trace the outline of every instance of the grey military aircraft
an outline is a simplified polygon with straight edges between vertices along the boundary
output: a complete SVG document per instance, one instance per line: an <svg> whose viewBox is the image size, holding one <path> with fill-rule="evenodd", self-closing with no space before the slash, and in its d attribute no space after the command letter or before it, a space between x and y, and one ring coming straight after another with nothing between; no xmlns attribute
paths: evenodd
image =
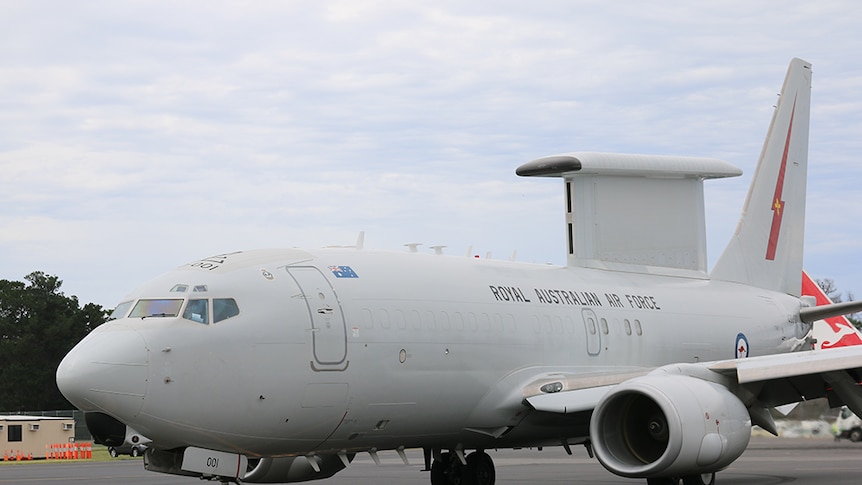
<svg viewBox="0 0 862 485"><path fill-rule="evenodd" d="M769 408L823 396L862 415L862 346L813 350L809 331L813 321L861 310L862 302L819 305L801 293L811 65L797 58L790 65L736 232L711 272L706 267L703 180L741 175L741 170L719 159L582 152L540 158L516 168L521 177L560 177L563 185L567 263L564 267L406 251L378 253L361 247L243 251L208 257L175 269L133 291L114 309L112 320L94 330L67 354L56 372L62 394L83 411L95 440L109 445L124 441L128 427L152 439L144 460L148 470L227 482L278 483L329 478L349 465L356 454L388 450L423 449L431 484L494 484L496 471L487 449L584 445L612 474L660 483L708 484L746 449L753 424L776 433Z"/></svg>

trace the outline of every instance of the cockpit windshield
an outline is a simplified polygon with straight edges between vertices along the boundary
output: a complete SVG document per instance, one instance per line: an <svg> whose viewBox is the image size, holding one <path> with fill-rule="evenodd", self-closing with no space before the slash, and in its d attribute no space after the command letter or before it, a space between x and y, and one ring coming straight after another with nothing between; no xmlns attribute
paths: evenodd
<svg viewBox="0 0 862 485"><path fill-rule="evenodd" d="M233 298L217 298L213 300L213 307L214 323L239 315L239 308L236 302Z"/></svg>
<svg viewBox="0 0 862 485"><path fill-rule="evenodd" d="M140 299L130 313L129 318L162 317L175 317L179 315L179 311L183 303L183 299Z"/></svg>
<svg viewBox="0 0 862 485"><path fill-rule="evenodd" d="M199 323L205 324L209 324L208 309L208 299L190 299L183 314L183 318L189 320Z"/></svg>
<svg viewBox="0 0 862 485"><path fill-rule="evenodd" d="M125 301L127 302L122 302L117 305L108 318L108 321L123 318L126 314L131 306L133 302L131 301Z"/></svg>
<svg viewBox="0 0 862 485"><path fill-rule="evenodd" d="M190 299L183 313L183 318L197 323L210 324L210 312L212 315L212 323L216 323L235 316L239 314L239 308L236 302L233 298L216 298L212 300L212 312L209 311L210 299Z"/></svg>
<svg viewBox="0 0 862 485"><path fill-rule="evenodd" d="M110 316L109 320L124 318L128 313L128 318L173 318L182 315L183 319L206 325L223 321L239 315L240 311L235 299L231 298L192 298L187 300L182 298L147 298L136 301L130 301L119 303ZM130 313L128 308L132 308Z"/></svg>

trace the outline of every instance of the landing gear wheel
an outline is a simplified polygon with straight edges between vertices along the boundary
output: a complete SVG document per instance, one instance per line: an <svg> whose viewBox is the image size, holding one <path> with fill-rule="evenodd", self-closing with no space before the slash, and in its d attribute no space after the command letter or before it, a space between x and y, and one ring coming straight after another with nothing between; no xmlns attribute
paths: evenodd
<svg viewBox="0 0 862 485"><path fill-rule="evenodd" d="M430 472L431 480L431 485L495 485L495 467L491 457L482 451L476 451L466 457L466 465L462 465L459 459L452 453L442 453L439 459L433 461Z"/></svg>
<svg viewBox="0 0 862 485"><path fill-rule="evenodd" d="M461 468L461 477L462 475L461 485L494 485L495 481L495 468L491 457L482 451L477 451L466 456L467 466Z"/></svg>
<svg viewBox="0 0 862 485"><path fill-rule="evenodd" d="M431 485L462 485L462 471L463 467L458 459L448 452L442 453L439 460L434 460L431 467Z"/></svg>
<svg viewBox="0 0 862 485"><path fill-rule="evenodd" d="M694 475L683 477L683 485L715 485L715 473L703 473L705 474Z"/></svg>
<svg viewBox="0 0 862 485"><path fill-rule="evenodd" d="M647 478L647 485L679 485L679 479L670 477L657 477L655 478Z"/></svg>
<svg viewBox="0 0 862 485"><path fill-rule="evenodd" d="M444 453L439 460L434 460L430 469L430 477L432 485L447 485L445 469L448 467L449 455L448 453Z"/></svg>

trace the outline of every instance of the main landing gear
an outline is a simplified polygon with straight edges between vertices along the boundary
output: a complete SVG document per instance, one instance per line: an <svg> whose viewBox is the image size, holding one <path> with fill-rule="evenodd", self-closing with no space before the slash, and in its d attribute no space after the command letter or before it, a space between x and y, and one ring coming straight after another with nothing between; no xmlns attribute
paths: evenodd
<svg viewBox="0 0 862 485"><path fill-rule="evenodd" d="M434 460L430 472L432 485L495 485L495 468L491 457L483 451L476 451L466 456L466 465L453 453L442 453L439 458Z"/></svg>
<svg viewBox="0 0 862 485"><path fill-rule="evenodd" d="M464 464L456 453L452 452L439 453L438 457L431 462L432 449L425 448L425 464L431 463L430 469L431 485L495 485L495 466L490 456L483 451L478 450L466 456ZM706 473L676 478L653 478L647 479L647 485L715 485L715 473Z"/></svg>
<svg viewBox="0 0 862 485"><path fill-rule="evenodd" d="M655 478L646 480L648 485L677 485L681 483L683 485L715 485L715 473L707 473L703 474L683 477L681 479L677 478Z"/></svg>

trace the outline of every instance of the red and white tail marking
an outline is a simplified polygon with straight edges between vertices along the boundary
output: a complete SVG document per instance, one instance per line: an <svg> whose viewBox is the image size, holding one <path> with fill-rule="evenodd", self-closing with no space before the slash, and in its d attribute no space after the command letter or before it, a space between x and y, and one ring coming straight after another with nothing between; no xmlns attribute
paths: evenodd
<svg viewBox="0 0 862 485"><path fill-rule="evenodd" d="M862 334L856 328L845 316L841 315L814 322L812 330L812 335L815 341L814 349L824 349L847 346L862 345ZM802 276L802 295L815 296L817 306L834 303L830 299L810 276L803 269Z"/></svg>

